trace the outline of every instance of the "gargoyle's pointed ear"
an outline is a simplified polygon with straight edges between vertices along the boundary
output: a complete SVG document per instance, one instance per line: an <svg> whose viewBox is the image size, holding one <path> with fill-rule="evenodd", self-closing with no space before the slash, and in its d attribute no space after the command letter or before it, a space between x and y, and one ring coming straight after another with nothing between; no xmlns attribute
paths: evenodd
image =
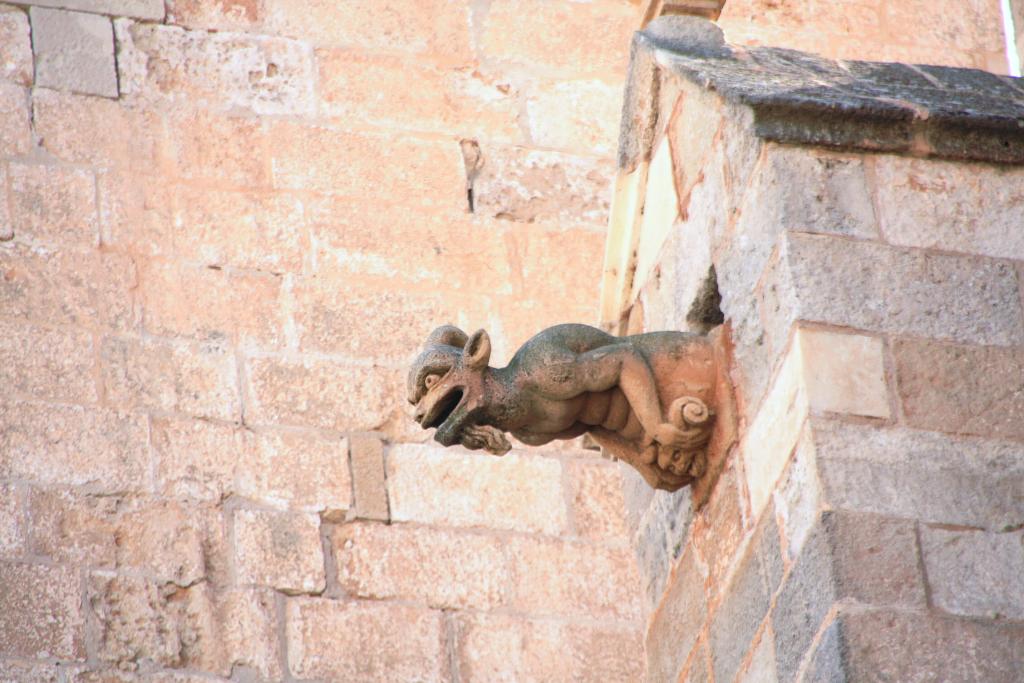
<svg viewBox="0 0 1024 683"><path fill-rule="evenodd" d="M487 367L491 352L491 343L488 334L482 328L472 334L466 344L464 350L464 365L474 369L481 369Z"/></svg>

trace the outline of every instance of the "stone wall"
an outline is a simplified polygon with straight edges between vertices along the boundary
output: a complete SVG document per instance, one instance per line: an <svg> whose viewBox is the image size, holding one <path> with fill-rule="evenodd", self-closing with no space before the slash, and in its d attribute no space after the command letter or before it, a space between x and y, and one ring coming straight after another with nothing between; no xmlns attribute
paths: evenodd
<svg viewBox="0 0 1024 683"><path fill-rule="evenodd" d="M445 322L490 330L498 362L544 325L594 319L622 84L637 8L626 3L523 0L216 0L40 0L0 5L0 574L0 679L22 682L277 680L359 681L636 680L642 667L639 586L625 534L618 467L577 446L494 459L430 446L406 411L404 368L432 328Z"/></svg>
<svg viewBox="0 0 1024 683"><path fill-rule="evenodd" d="M620 272L635 273L630 282L606 281L606 322L627 330L706 329L708 308L718 303L732 344L738 412L737 434L718 477L674 494L653 492L625 468L628 520L641 565L645 593L647 678L658 681L832 681L897 680L1013 681L1024 668L1024 319L1024 129L1023 81L970 70L832 61L788 50L728 48L712 24L661 20L636 39L626 105L619 185L638 217L613 223L610 243L635 245Z"/></svg>

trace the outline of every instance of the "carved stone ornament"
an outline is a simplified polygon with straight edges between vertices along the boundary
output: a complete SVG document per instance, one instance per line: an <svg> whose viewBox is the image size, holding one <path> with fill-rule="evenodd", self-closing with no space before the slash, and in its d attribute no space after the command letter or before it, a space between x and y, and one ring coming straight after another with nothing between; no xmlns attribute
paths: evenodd
<svg viewBox="0 0 1024 683"><path fill-rule="evenodd" d="M424 428L436 428L435 440L446 446L457 444L501 456L511 448L506 432L527 445L542 445L556 439L569 439L587 433L611 454L635 467L652 487L674 491L700 477L706 466L706 450L714 420L713 402L716 383L716 357L711 343L705 336L673 331L616 337L587 325L567 324L550 327L525 342L505 368L489 368L491 345L487 333L481 329L470 336L450 324L436 329L429 336L408 375L408 399L415 407L415 420Z"/></svg>

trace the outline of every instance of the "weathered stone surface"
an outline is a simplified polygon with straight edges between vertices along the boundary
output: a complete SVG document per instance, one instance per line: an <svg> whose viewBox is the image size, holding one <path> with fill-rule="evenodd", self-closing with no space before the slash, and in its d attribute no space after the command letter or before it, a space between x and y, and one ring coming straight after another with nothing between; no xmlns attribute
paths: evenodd
<svg viewBox="0 0 1024 683"><path fill-rule="evenodd" d="M255 27L264 14L263 4L257 0L222 0L212 3L201 0L167 0L165 4L167 9L167 23L193 28L235 31L244 31Z"/></svg>
<svg viewBox="0 0 1024 683"><path fill-rule="evenodd" d="M278 679L282 676L279 632L277 626L277 613L273 591L256 589L230 589L217 597L217 621L219 629L218 637L222 640L225 659L225 669L231 671L233 667L245 667L256 670L266 679Z"/></svg>
<svg viewBox="0 0 1024 683"><path fill-rule="evenodd" d="M236 491L236 473L239 463L247 462L245 434L238 427L197 420L173 420L153 417L150 424L150 439L153 450L158 491L164 495L218 501Z"/></svg>
<svg viewBox="0 0 1024 683"><path fill-rule="evenodd" d="M829 236L790 233L785 236L776 275L769 280L774 286L791 289L793 318L858 328L871 331L904 334L977 344L1007 345L1021 342L1024 337L1021 309L1007 306L1019 296L1014 269L1006 262L893 248L873 242L848 240Z"/></svg>
<svg viewBox="0 0 1024 683"><path fill-rule="evenodd" d="M841 642L839 623L834 621L824 632L808 662L802 680L808 683L847 683L847 673L843 658L842 641Z"/></svg>
<svg viewBox="0 0 1024 683"><path fill-rule="evenodd" d="M1024 223L1024 171L1011 167L920 159L882 155L873 160L882 230L887 241L905 246L932 248L1005 258L1024 259L1024 237L1013 227Z"/></svg>
<svg viewBox="0 0 1024 683"><path fill-rule="evenodd" d="M5 6L0 9L0 79L25 86L32 85L34 71L30 27L27 14L19 9Z"/></svg>
<svg viewBox="0 0 1024 683"><path fill-rule="evenodd" d="M119 20L115 22L118 42L118 63L121 89L126 97L171 107L185 103L205 105L221 111L236 109L263 115L305 115L314 112L313 79L314 68L312 51L307 44L281 38L229 33L187 31L178 27Z"/></svg>
<svg viewBox="0 0 1024 683"><path fill-rule="evenodd" d="M148 485L147 427L143 417L110 410L5 400L0 402L0 424L5 425L0 435L0 471L5 478L19 478L38 483L82 486L98 493L144 490Z"/></svg>
<svg viewBox="0 0 1024 683"><path fill-rule="evenodd" d="M26 498L14 484L4 483L0 485L0 557L9 558L20 555L26 542L24 537L23 526L24 508L26 504Z"/></svg>
<svg viewBox="0 0 1024 683"><path fill-rule="evenodd" d="M474 213L516 222L556 221L561 223L605 221L609 206L608 169L602 169L603 162L565 154L527 149L486 145L481 148L481 159L479 168L471 183Z"/></svg>
<svg viewBox="0 0 1024 683"><path fill-rule="evenodd" d="M30 8L33 50L35 54L35 77L37 85L76 92L114 98L118 97L118 77L114 51L114 31L109 18L90 14L35 7Z"/></svg>
<svg viewBox="0 0 1024 683"><path fill-rule="evenodd" d="M939 608L954 614L989 618L1019 620L1024 619L1024 532L994 534L982 531L954 531L922 525L920 530L922 555L930 589L931 601Z"/></svg>
<svg viewBox="0 0 1024 683"><path fill-rule="evenodd" d="M146 332L159 336L178 336L213 342L227 340L240 345L272 348L284 345L284 323L282 311L282 279L266 274L229 273L222 270L199 266L183 266L161 262L149 262L140 267L138 297L141 302L143 325ZM204 301L203 306L195 306L195 300Z"/></svg>
<svg viewBox="0 0 1024 683"><path fill-rule="evenodd" d="M714 577L710 587L712 591L721 588L729 567L744 536L743 518L739 477L736 466L732 466L722 472L713 492L706 503L700 510L693 513L694 519L691 536L692 542L707 570L709 576ZM677 542L685 542L685 529Z"/></svg>
<svg viewBox="0 0 1024 683"><path fill-rule="evenodd" d="M399 405L395 398L403 386L398 372L385 368L306 358L255 357L247 361L247 416L254 424L277 424L295 426L308 426L339 430L374 430L384 425Z"/></svg>
<svg viewBox="0 0 1024 683"><path fill-rule="evenodd" d="M571 491L570 510L576 534L595 539L620 540L626 538L626 528L624 516L624 503L622 493L622 477L617 467L610 463L581 460L582 461L567 461L563 466L568 471Z"/></svg>
<svg viewBox="0 0 1024 683"><path fill-rule="evenodd" d="M1024 440L1024 392L1020 391L1020 379L1024 374L1024 349L941 344L924 341L894 340L893 345L898 392L908 424L913 427L991 437Z"/></svg>
<svg viewBox="0 0 1024 683"><path fill-rule="evenodd" d="M435 56L445 63L455 67L468 65L473 61L470 31L470 6L465 0L427 0L411 3L400 0L356 0L348 5L345 13L338 13L336 3L331 0L312 0L303 2L283 1L267 5L265 25L279 34L310 41L317 45L364 48L369 51L398 51Z"/></svg>
<svg viewBox="0 0 1024 683"><path fill-rule="evenodd" d="M31 126L28 91L19 84L6 83L0 80L0 152L5 156L17 156L27 153L32 143ZM0 12L1 23L6 13ZM0 60L4 57L0 53Z"/></svg>
<svg viewBox="0 0 1024 683"><path fill-rule="evenodd" d="M372 435L352 435L349 439L349 458L352 481L353 504L357 518L381 521L389 521L390 515L384 461L383 444L379 436Z"/></svg>
<svg viewBox="0 0 1024 683"><path fill-rule="evenodd" d="M660 606L651 619L645 649L647 663L645 671L647 680L677 680L704 624L707 614L707 601L704 585L705 581L697 565L694 551L684 552Z"/></svg>
<svg viewBox="0 0 1024 683"><path fill-rule="evenodd" d="M74 660L84 660L84 619L81 609L82 597L79 573L69 568L0 562L0 583L4 588L0 593L0 654L10 657Z"/></svg>
<svg viewBox="0 0 1024 683"><path fill-rule="evenodd" d="M387 481L392 519L457 526L482 526L559 535L566 529L567 513L561 485L562 467L558 460L512 453L501 458L485 457L465 451L452 451L432 446L405 444L392 446L387 455ZM488 491L486 498L478 496L478 491Z"/></svg>
<svg viewBox="0 0 1024 683"><path fill-rule="evenodd" d="M0 680L4 683L61 683L64 667L60 665L41 662L10 660L0 660Z"/></svg>
<svg viewBox="0 0 1024 683"><path fill-rule="evenodd" d="M520 617L494 614L465 614L458 617L456 627L458 672L461 680L476 683L489 683L493 681L548 681L562 683L589 681L623 682L641 680L641 660L636 656L642 647L637 630L626 627L569 623L556 620L533 620Z"/></svg>
<svg viewBox="0 0 1024 683"><path fill-rule="evenodd" d="M330 536L337 564L337 581L346 594L378 600L391 599L426 603L430 608L491 610L506 603L513 579L505 549L508 540L493 535L449 531L435 528L359 523L336 527Z"/></svg>
<svg viewBox="0 0 1024 683"><path fill-rule="evenodd" d="M117 565L122 568L131 568L166 584L173 584L185 587L194 585L202 579L223 580L223 571L227 563L227 551L222 518L219 510L171 502L157 502L141 505L125 505L117 522L116 536L117 546Z"/></svg>
<svg viewBox="0 0 1024 683"><path fill-rule="evenodd" d="M152 20L161 20L165 17L163 3L159 0L13 0L13 4L29 4L37 6L58 8L75 11Z"/></svg>
<svg viewBox="0 0 1024 683"><path fill-rule="evenodd" d="M426 683L439 683L447 679L441 612L400 605L370 602L345 602L325 599L297 598L288 601L286 633L289 668L294 676L305 679L316 678L340 681L359 680L414 680Z"/></svg>
<svg viewBox="0 0 1024 683"><path fill-rule="evenodd" d="M51 329L0 320L0 382L11 396L46 399L73 400L89 403L96 401L97 395L94 373L94 354L92 335L85 332L66 329Z"/></svg>
<svg viewBox="0 0 1024 683"><path fill-rule="evenodd" d="M312 514L242 510L235 510L233 528L235 551L235 563L239 582L272 587L290 594L322 592L325 584L324 559L319 532L319 518Z"/></svg>
<svg viewBox="0 0 1024 683"><path fill-rule="evenodd" d="M635 9L613 3L593 3L578 7L538 0L497 0L487 13L482 42L483 53L498 61L569 75L591 74L609 79L620 79L625 70L629 38L637 21Z"/></svg>
<svg viewBox="0 0 1024 683"><path fill-rule="evenodd" d="M134 325L132 288L135 282L135 269L131 258L119 254L42 249L15 243L2 243L0 250L0 304L8 317L21 318L54 324L63 324L119 330L126 330Z"/></svg>
<svg viewBox="0 0 1024 683"><path fill-rule="evenodd" d="M692 506L692 495L688 487L675 492L655 491L651 502L638 523L638 528L632 538L639 572L641 576L645 603L645 614L650 613L661 601L674 560L681 556L686 546L687 536L693 524L695 515ZM650 485L641 480L641 485L650 491Z"/></svg>
<svg viewBox="0 0 1024 683"><path fill-rule="evenodd" d="M636 588L639 579L632 553L626 548L609 548L576 542L541 538L534 536L516 536L509 539L505 546L509 555L515 580L510 587L510 607L518 612L539 616L571 616L597 620L604 619L631 621L640 617L640 600ZM594 585L595 576L602 576L599 591Z"/></svg>
<svg viewBox="0 0 1024 683"><path fill-rule="evenodd" d="M32 490L27 498L26 513L29 546L32 552L59 562L108 569L114 568L117 559L116 516L119 498L105 496L83 496L70 491Z"/></svg>
<svg viewBox="0 0 1024 683"><path fill-rule="evenodd" d="M945 617L931 614L878 611L859 614L842 615L839 624L848 680L948 680L1008 683L1019 679L1018 673L1024 665L1024 650L1019 646L1024 639L1024 629L1018 623L979 622Z"/></svg>
<svg viewBox="0 0 1024 683"><path fill-rule="evenodd" d="M466 177L459 146L456 142L386 134L355 133L336 129L279 122L268 128L268 136L276 142L271 152L273 183L276 189L312 190L375 201L390 200L401 195L404 203L428 206L435 210L462 210L466 205ZM385 165L378 163L382 154L392 161Z"/></svg>
<svg viewBox="0 0 1024 683"><path fill-rule="evenodd" d="M763 632L751 655L748 663L738 679L738 683L777 683L778 679L776 671L774 644L774 637L770 628L766 628Z"/></svg>
<svg viewBox="0 0 1024 683"><path fill-rule="evenodd" d="M813 436L824 503L832 507L880 513L884 515L939 523L974 526L998 531L1015 527L1024 522L1024 447L1015 442L959 437L908 429L884 429L819 420L813 420ZM875 482L870 488L862 486L865 481Z"/></svg>
<svg viewBox="0 0 1024 683"><path fill-rule="evenodd" d="M817 521L821 500L821 485L818 480L813 445L809 430L805 428L797 444L791 464L772 495L775 510L778 515L783 537L786 542L786 553L789 560L794 560L800 553L804 542Z"/></svg>
<svg viewBox="0 0 1024 683"><path fill-rule="evenodd" d="M447 133L454 130L467 137L521 142L523 135L518 122L519 109L518 92L512 81L500 73L482 69L455 71L443 64L417 56L372 54L354 50L316 50L322 112L328 115L381 128ZM610 97L610 101L617 104L618 98Z"/></svg>
<svg viewBox="0 0 1024 683"><path fill-rule="evenodd" d="M798 335L803 363L803 379L806 385L809 408L816 411L845 413L870 417L889 418L890 411L883 356L883 343L881 339L862 335L839 334L822 330L802 329Z"/></svg>
<svg viewBox="0 0 1024 683"><path fill-rule="evenodd" d="M526 99L526 114L531 140L540 146L580 153L607 156L614 152L618 131L618 123L621 110L622 90L619 85L611 85L600 80L572 81L567 80L539 84Z"/></svg>
<svg viewBox="0 0 1024 683"><path fill-rule="evenodd" d="M229 419L237 418L240 409L234 356L225 348L216 345L186 346L162 342L120 337L107 337L101 343L100 356L102 381L107 398L117 406L175 411L202 417Z"/></svg>
<svg viewBox="0 0 1024 683"><path fill-rule="evenodd" d="M715 681L730 681L736 676L754 637L768 613L769 595L756 545L751 543L733 571L727 587L723 589L723 598L711 619L711 637L710 642Z"/></svg>
<svg viewBox="0 0 1024 683"><path fill-rule="evenodd" d="M325 437L317 434L284 430L278 431L260 430L245 434L246 456L238 470L238 493L271 506L320 513L336 517L352 506L352 484L347 455L348 445L344 439Z"/></svg>
<svg viewBox="0 0 1024 683"><path fill-rule="evenodd" d="M863 158L855 155L846 155L768 144L766 154L753 179L746 201L758 207L757 220L791 231L834 234L865 238L876 238L879 233Z"/></svg>
<svg viewBox="0 0 1024 683"><path fill-rule="evenodd" d="M64 246L70 245L95 246L98 240L98 222L95 177L88 170L46 166L11 164L9 168L9 180L11 191L11 216L16 233L21 237Z"/></svg>
<svg viewBox="0 0 1024 683"><path fill-rule="evenodd" d="M117 576L95 573L88 578L88 604L95 617L98 640L98 656L100 660L131 671L142 663L162 667L196 669L224 673L222 644L218 637L211 589L205 584L184 588L133 577Z"/></svg>

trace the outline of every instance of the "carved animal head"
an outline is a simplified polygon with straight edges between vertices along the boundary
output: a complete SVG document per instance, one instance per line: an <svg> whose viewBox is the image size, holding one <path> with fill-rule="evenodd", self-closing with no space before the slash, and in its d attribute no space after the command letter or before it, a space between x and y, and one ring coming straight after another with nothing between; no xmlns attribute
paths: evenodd
<svg viewBox="0 0 1024 683"><path fill-rule="evenodd" d="M470 449L484 449L495 454L504 454L511 447L505 435L499 430L481 422L487 419L488 398L486 377L491 350L490 338L484 330L479 330L469 337L458 327L447 325L435 329L429 336L423 350L412 365L408 378L408 399L415 407L415 419L424 428L436 428L435 440L447 447L459 443Z"/></svg>

